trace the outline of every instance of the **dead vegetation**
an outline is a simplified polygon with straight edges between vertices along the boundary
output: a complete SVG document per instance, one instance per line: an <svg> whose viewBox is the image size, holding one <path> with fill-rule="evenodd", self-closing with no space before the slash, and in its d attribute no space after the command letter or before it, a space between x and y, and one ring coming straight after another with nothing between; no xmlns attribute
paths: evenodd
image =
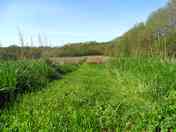
<svg viewBox="0 0 176 132"><path fill-rule="evenodd" d="M53 63L60 64L79 64L83 63L92 64L102 64L107 62L110 58L111 57L105 56L84 56L80 57L53 57L48 60L52 61Z"/></svg>

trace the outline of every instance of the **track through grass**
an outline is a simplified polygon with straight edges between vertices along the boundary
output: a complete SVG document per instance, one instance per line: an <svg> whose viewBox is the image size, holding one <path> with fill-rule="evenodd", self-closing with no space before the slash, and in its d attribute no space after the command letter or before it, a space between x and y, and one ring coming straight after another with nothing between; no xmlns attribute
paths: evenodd
<svg viewBox="0 0 176 132"><path fill-rule="evenodd" d="M176 100L175 90L176 86L174 81L176 76L176 65L155 59L127 59L120 59L114 63L103 65L91 65L85 64L78 70L65 76L62 80L56 81L50 84L47 89L43 89L42 91L30 93L23 95L15 104L10 106L1 112L0 117L0 131L17 131L24 132L22 131L36 132L40 131L42 132L75 131L99 131L103 128L112 128L119 132L124 131L153 131L158 126L165 129L175 126L176 113L175 110L176 106L174 103Z"/></svg>

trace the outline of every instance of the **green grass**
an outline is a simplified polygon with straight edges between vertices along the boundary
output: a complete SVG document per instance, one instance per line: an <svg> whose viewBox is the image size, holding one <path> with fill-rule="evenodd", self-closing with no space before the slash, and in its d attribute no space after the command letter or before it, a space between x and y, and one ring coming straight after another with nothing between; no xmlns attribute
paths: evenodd
<svg viewBox="0 0 176 132"><path fill-rule="evenodd" d="M18 89L23 90L29 90L35 88L43 87L48 81L48 79L51 73L51 68L43 61L36 61L28 60L24 60L22 61L1 61L0 66L0 90L1 92L6 91L14 90Z"/></svg>
<svg viewBox="0 0 176 132"><path fill-rule="evenodd" d="M101 128L114 128L118 131L153 131L158 126L165 130L168 128L174 128L176 125L175 121L176 119L176 84L175 80L176 76L176 64L165 61L155 58L121 58L105 65L90 65L84 64L76 71L65 76L62 80L56 81L50 84L47 89L36 92L25 94L22 97L18 98L16 102L5 109L0 111L0 130L5 132L7 131L11 131L48 132L68 131L72 132L85 131L89 132L96 131L100 131Z"/></svg>
<svg viewBox="0 0 176 132"><path fill-rule="evenodd" d="M16 61L0 61L0 108L5 106L3 105L12 100L14 100L17 95L17 94L27 92L36 91L47 86L48 82L49 82L55 79L61 78L62 74L61 71L58 71L59 67L60 66L55 66L55 67L50 65L44 61L42 60L20 60Z"/></svg>
<svg viewBox="0 0 176 132"><path fill-rule="evenodd" d="M14 89L15 89L16 85L16 65L15 63L5 62L1 62L0 65L0 92L7 90Z"/></svg>

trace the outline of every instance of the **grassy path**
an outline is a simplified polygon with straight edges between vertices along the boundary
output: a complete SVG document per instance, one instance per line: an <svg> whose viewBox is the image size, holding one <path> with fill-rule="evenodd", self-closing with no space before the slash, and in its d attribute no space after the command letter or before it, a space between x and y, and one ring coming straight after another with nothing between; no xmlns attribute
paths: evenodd
<svg viewBox="0 0 176 132"><path fill-rule="evenodd" d="M97 108L98 103L103 104L111 95L110 91L107 89L111 85L108 81L107 72L104 65L97 66L93 65L91 66L85 65L77 71L68 75L62 80L57 81L53 83L46 89L36 93L31 93L20 97L20 102L18 102L9 108L11 110L5 110L5 112L1 113L0 121L0 126L4 131L9 130L8 127L14 130L27 131L40 131L38 130L44 131L73 130L77 131L77 129L81 126L84 128L95 127L97 126L95 118L96 114L92 108Z"/></svg>
<svg viewBox="0 0 176 132"><path fill-rule="evenodd" d="M48 88L41 91L23 95L16 103L5 110L1 111L0 118L0 130L5 132L12 131L47 132L72 131L98 131L102 128L116 128L117 131L141 131L145 130L152 131L158 124L165 127L174 126L175 112L167 113L167 111L172 111L176 106L171 102L175 100L175 94L169 94L166 97L166 90L164 93L162 87L171 86L172 79L175 75L175 65L165 64L161 65L160 63L154 64L144 62L147 64L138 66L137 62L132 61L134 63L121 62L121 66L116 64L114 66L102 65L82 65L80 69L66 76L61 80L53 82ZM156 76L160 74L159 84L155 84ZM166 124L170 121L168 126L164 125ZM155 85L160 88L156 89ZM157 66L161 66L159 70ZM174 83L172 87L176 87ZM171 114L173 118L170 118ZM167 72L163 71L167 70Z"/></svg>

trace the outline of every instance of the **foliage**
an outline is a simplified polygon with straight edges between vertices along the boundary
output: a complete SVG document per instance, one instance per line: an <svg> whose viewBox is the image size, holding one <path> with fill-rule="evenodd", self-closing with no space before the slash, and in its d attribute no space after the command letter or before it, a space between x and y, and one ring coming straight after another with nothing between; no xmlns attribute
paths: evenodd
<svg viewBox="0 0 176 132"><path fill-rule="evenodd" d="M81 43L69 43L62 47L45 47L41 37L39 34L39 43L44 46L38 47L25 47L23 36L19 31L19 35L21 42L21 47L13 45L9 47L4 48L0 48L0 59L5 59L5 60L9 59L30 58L39 58L43 57L47 58L51 57L80 56L103 55L114 56L132 56L137 55L150 56L154 55L171 56L176 56L176 41L175 37L176 31L176 0L169 0L167 5L151 13L148 18L147 21L137 24L121 36L110 41L106 42L99 42L93 41ZM33 46L32 37L31 42Z"/></svg>
<svg viewBox="0 0 176 132"><path fill-rule="evenodd" d="M80 56L84 56L101 55L105 55L109 53L111 46L109 43L88 42L87 42L83 43L76 43L66 44L65 46L61 47L22 47L12 46L4 48L0 48L0 59L7 60L7 59L12 60L24 58L29 59L47 58L52 57L65 57Z"/></svg>
<svg viewBox="0 0 176 132"><path fill-rule="evenodd" d="M16 87L17 82L16 81L17 76L16 71L16 63L6 62L1 62L0 65L0 91L11 89L15 89Z"/></svg>
<svg viewBox="0 0 176 132"><path fill-rule="evenodd" d="M3 131L69 131L100 131L101 128L113 128L117 131L153 131L157 126L162 128L162 130L167 130L167 128L175 128L175 98L176 100L175 92L176 84L175 80L176 74L176 64L169 61L158 58L130 58L122 57L124 58L119 58L105 65L88 65L86 64L82 65L80 69L66 76L61 80L51 83L47 89L37 92L25 94L21 99L12 106L11 105L5 110L1 111L0 120L0 129Z"/></svg>
<svg viewBox="0 0 176 132"><path fill-rule="evenodd" d="M26 90L34 89L46 86L49 78L47 78L51 75L49 75L50 71L50 67L44 62L40 61L20 61L18 65L19 65L19 67L17 71L17 86L16 84L17 89L19 89L23 91Z"/></svg>
<svg viewBox="0 0 176 132"><path fill-rule="evenodd" d="M105 43L90 42L86 42L84 43L76 43L68 44L61 48L60 49L60 54L59 52L58 56L84 56L99 55L104 55L106 50L107 47L108 49L108 45Z"/></svg>
<svg viewBox="0 0 176 132"><path fill-rule="evenodd" d="M17 61L1 61L0 66L0 105L1 105L9 99L6 98L11 98L11 94L12 96L16 96L17 93L23 93L27 91L27 92L36 91L44 87L46 87L49 81L55 80L60 78L65 74L74 70L75 70L74 66L67 66L66 68L58 66L59 65L50 65L45 62L46 61L40 60L19 60Z"/></svg>
<svg viewBox="0 0 176 132"><path fill-rule="evenodd" d="M80 65L78 64L62 64L64 65L59 65L60 72L63 74L65 74L75 71L79 68Z"/></svg>
<svg viewBox="0 0 176 132"><path fill-rule="evenodd" d="M170 0L167 5L153 12L148 18L148 19L145 23L141 23L137 24L132 28L130 29L120 37L115 39L110 43L114 43L116 46L116 50L114 51L115 55L122 56L120 55L127 56L142 55L149 56L153 55L166 56L175 56L176 49L175 51L176 43L175 35L176 29L176 1L174 0Z"/></svg>

